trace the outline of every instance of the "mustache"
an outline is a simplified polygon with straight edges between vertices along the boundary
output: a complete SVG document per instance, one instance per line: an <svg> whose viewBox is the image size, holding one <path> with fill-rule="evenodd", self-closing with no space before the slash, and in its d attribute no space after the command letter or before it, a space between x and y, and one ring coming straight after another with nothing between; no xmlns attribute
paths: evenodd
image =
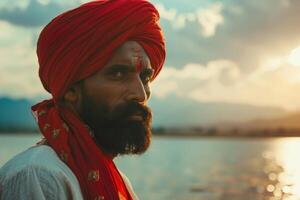
<svg viewBox="0 0 300 200"><path fill-rule="evenodd" d="M111 119L116 120L121 120L129 117L133 115L139 115L144 119L142 120L147 121L151 120L152 116L152 112L150 108L137 102L132 101L120 105L113 109L111 113Z"/></svg>

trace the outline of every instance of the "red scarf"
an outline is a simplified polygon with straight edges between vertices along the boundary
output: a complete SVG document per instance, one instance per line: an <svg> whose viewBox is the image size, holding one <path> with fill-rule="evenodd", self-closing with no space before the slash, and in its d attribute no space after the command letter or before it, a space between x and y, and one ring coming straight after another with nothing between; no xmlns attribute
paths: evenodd
<svg viewBox="0 0 300 200"><path fill-rule="evenodd" d="M118 170L110 157L106 156L95 143L89 132L88 127L83 124L72 112L62 106L56 107L52 100L46 100L32 107L32 109L37 117L39 126L48 143L56 152L59 156L61 160L65 162L71 169L76 176L80 184L83 195L86 199L94 200L95 199L113 199L126 199L131 200L132 198L129 193Z"/></svg>
<svg viewBox="0 0 300 200"><path fill-rule="evenodd" d="M92 200L99 199L114 200L132 199L119 172L110 157L104 154L94 141L84 123L73 113L58 103L70 86L78 81L86 78L101 69L108 61L116 49L126 41L131 40L136 41L144 48L150 59L152 67L155 71L154 76L155 78L161 69L165 59L165 44L161 30L158 24L159 14L152 4L143 0L101 0L88 3L60 15L53 19L42 31L38 40L37 51L39 66L39 75L45 89L52 94L53 98L34 105L32 109L36 116L39 127L49 144L70 168L76 176L80 184L82 193L85 199Z"/></svg>

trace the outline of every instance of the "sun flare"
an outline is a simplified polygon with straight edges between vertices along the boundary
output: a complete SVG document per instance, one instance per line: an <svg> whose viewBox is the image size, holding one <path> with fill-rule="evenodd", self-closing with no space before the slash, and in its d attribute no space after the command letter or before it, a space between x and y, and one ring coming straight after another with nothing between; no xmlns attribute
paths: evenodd
<svg viewBox="0 0 300 200"><path fill-rule="evenodd" d="M300 46L292 50L289 56L289 63L295 66L300 66Z"/></svg>

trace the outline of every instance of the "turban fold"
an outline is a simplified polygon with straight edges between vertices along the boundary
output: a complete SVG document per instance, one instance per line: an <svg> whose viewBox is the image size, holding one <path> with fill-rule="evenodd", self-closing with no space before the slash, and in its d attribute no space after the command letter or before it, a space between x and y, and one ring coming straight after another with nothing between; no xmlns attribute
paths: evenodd
<svg viewBox="0 0 300 200"><path fill-rule="evenodd" d="M85 199L107 199L111 200L122 199L132 199L132 195L128 191L118 171L111 158L104 154L94 141L90 134L87 126L72 112L58 102L71 85L90 76L102 68L109 60L117 48L127 41L136 41L143 47L150 59L151 65L154 70L154 79L162 68L165 58L165 44L161 29L158 24L159 14L152 4L144 0L100 0L84 4L79 7L61 14L52 20L42 31L38 40L37 53L39 64L39 75L44 88L52 94L53 98L39 103L32 107L41 131L47 142L70 168L76 176L80 184L82 193Z"/></svg>

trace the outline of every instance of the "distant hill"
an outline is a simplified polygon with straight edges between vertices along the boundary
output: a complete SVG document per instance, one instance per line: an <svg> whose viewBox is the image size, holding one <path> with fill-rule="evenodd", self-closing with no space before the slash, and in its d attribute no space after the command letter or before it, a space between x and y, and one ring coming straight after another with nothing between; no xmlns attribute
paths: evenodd
<svg viewBox="0 0 300 200"><path fill-rule="evenodd" d="M153 111L154 115L153 123L154 127L190 127L207 126L213 124L217 124L221 122L235 121L240 123L259 118L264 119L269 119L279 117L288 113L281 108L271 107L262 107L240 104L233 104L218 102L213 103L196 101L185 98L173 97L169 97L164 99L160 99L153 97L149 104ZM36 129L37 127L32 116L30 107L37 100L23 99L0 98L0 131L4 132L12 130L29 130Z"/></svg>
<svg viewBox="0 0 300 200"><path fill-rule="evenodd" d="M267 129L271 130L280 129L300 129L300 112L295 112L297 113L293 113L282 116L277 118L271 119L258 119L250 121L245 123L237 124L236 127L238 127L241 129Z"/></svg>
<svg viewBox="0 0 300 200"><path fill-rule="evenodd" d="M220 102L201 102L182 97L171 97L160 99L153 97L150 101L149 105L153 108L154 118L153 122L154 126L173 127L205 126L216 125L220 123L229 122L239 122L237 123L245 122L259 118L264 119L270 119L282 116L288 114L284 109L276 107L271 107L256 106L244 104L235 104Z"/></svg>
<svg viewBox="0 0 300 200"><path fill-rule="evenodd" d="M28 131L33 130L37 128L33 117L31 113L31 107L32 103L30 100L26 99L18 99L4 98L0 98L0 132L19 131L17 132Z"/></svg>

